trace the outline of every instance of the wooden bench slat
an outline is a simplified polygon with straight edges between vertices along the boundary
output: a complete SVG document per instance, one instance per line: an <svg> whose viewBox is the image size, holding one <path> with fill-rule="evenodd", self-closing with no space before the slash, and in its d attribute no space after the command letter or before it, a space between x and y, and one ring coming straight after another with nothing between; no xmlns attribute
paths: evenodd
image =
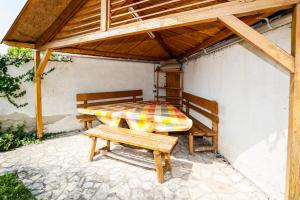
<svg viewBox="0 0 300 200"><path fill-rule="evenodd" d="M185 92L183 92L183 99L185 99L194 103L197 105L198 105L207 109L216 114L218 114L218 105L216 101L213 101L202 98Z"/></svg>
<svg viewBox="0 0 300 200"><path fill-rule="evenodd" d="M142 90L132 90L130 91L122 91L110 92L92 93L86 93L78 94L76 95L77 99L77 101L91 100L108 99L115 98L119 98L133 96L142 96L143 94Z"/></svg>
<svg viewBox="0 0 300 200"><path fill-rule="evenodd" d="M126 99L121 99L119 100L107 101L93 102L89 103L77 104L77 108L82 108L91 107L105 105L113 104L122 103L133 102L133 98L128 98ZM136 98L135 101L143 101L143 98Z"/></svg>
<svg viewBox="0 0 300 200"><path fill-rule="evenodd" d="M80 120L80 122L88 121L92 121L97 120L96 116L92 115L77 115L76 118Z"/></svg>
<svg viewBox="0 0 300 200"><path fill-rule="evenodd" d="M116 142L122 143L139 147L165 153L170 153L173 149L178 140L178 138L174 137L161 135L157 134L143 132L130 130L130 129L110 127L106 125L101 125L99 126L85 131L86 134L91 137L95 137Z"/></svg>

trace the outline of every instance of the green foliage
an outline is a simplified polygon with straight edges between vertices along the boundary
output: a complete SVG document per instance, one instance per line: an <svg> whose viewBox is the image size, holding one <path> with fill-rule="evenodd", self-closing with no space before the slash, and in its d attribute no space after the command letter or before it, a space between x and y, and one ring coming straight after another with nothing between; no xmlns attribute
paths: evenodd
<svg viewBox="0 0 300 200"><path fill-rule="evenodd" d="M40 141L37 137L36 131L29 131L31 132L26 131L26 124L25 123L18 125L15 127L12 126L4 130L3 131L0 125L0 152L8 151L12 149L20 147L25 145L37 143L40 143ZM44 135L44 139L49 139L57 137L65 133L63 132L58 132L56 133L45 133Z"/></svg>
<svg viewBox="0 0 300 200"><path fill-rule="evenodd" d="M34 67L33 67L25 73L21 75L16 77L12 76L8 73L8 67L14 66L18 68L22 65L29 62L29 61L33 60L33 56L34 54L32 49L20 48L14 47L10 47L8 50L6 55L0 55L0 97L5 98L13 105L17 108L23 107L29 104L28 103L18 104L16 103L15 99L22 97L26 94L26 90L21 90L21 86L23 82L34 82ZM50 60L50 61L65 62L71 62L72 60L70 56L59 55L57 54L52 54ZM47 75L55 70L54 66L53 68L42 74L42 79Z"/></svg>
<svg viewBox="0 0 300 200"><path fill-rule="evenodd" d="M0 132L0 152L2 151L6 151L28 144L40 142L36 136L36 132L34 131L30 132L26 132L25 129L26 126L24 122L23 124L19 125L16 127L9 127L8 129L4 130L1 129Z"/></svg>
<svg viewBox="0 0 300 200"><path fill-rule="evenodd" d="M31 193L18 178L16 174L14 173L8 173L0 177L0 199L3 200L34 200L36 199Z"/></svg>

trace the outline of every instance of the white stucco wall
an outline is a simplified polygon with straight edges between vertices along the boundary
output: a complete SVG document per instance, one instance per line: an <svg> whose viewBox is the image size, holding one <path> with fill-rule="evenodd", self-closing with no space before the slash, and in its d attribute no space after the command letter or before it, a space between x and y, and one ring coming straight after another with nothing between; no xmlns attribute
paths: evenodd
<svg viewBox="0 0 300 200"><path fill-rule="evenodd" d="M184 65L184 86L186 91L202 97L215 100L219 103L220 109L219 142L219 152L227 158L233 165L238 170L250 179L264 191L273 199L283 199L284 197L288 120L289 100L289 74L285 72L279 67L270 61L263 58L247 44L241 43L212 54L201 57ZM265 35L290 53L290 26L285 26L267 33Z"/></svg>
<svg viewBox="0 0 300 200"><path fill-rule="evenodd" d="M154 65L149 63L125 62L87 58L73 57L73 62L69 63L50 62L45 71L53 67L57 68L45 78L42 82L43 119L44 118L46 132L57 131L65 131L74 130L82 127L82 123L75 119L75 115L78 114L76 108L76 93L116 91L142 89L144 94L144 99L149 100L153 100L154 70ZM27 102L30 104L23 108L17 109L8 103L6 99L0 98L0 121L9 122L2 125L4 125L14 121L18 122L25 120L29 126L34 125L35 118L34 89L33 82L23 85L27 92L26 96L18 100L20 102ZM23 73L33 66L32 62L22 66L18 69L14 67L10 67L10 73L14 75Z"/></svg>

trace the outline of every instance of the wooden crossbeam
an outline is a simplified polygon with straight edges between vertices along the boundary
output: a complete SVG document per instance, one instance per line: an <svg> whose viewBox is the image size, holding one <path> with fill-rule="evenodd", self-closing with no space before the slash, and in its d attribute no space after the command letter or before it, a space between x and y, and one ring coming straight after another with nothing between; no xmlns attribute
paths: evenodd
<svg viewBox="0 0 300 200"><path fill-rule="evenodd" d="M39 64L36 70L35 77L41 77L48 62L52 52L52 49L47 49L47 51L46 51L44 56L42 60Z"/></svg>
<svg viewBox="0 0 300 200"><path fill-rule="evenodd" d="M286 200L298 200L300 196L300 4L297 4L294 9L293 13L292 34L292 55L295 56L295 69L294 74L291 75L290 86L290 105L289 122L288 145L287 165L286 182Z"/></svg>
<svg viewBox="0 0 300 200"><path fill-rule="evenodd" d="M159 17L142 21L129 24L110 29L104 32L102 31L98 31L79 36L71 37L67 39L63 39L50 42L41 47L40 49L55 48L59 48L81 44L98 41L105 39L109 39L142 33L172 28L185 26L199 23L203 23L207 22L216 21L218 17L230 15L244 16L267 12L271 12L279 9L283 9L290 8L297 3L300 3L300 0L262 0L246 1L237 0L228 2L206 7L196 9L189 11L182 12Z"/></svg>
<svg viewBox="0 0 300 200"><path fill-rule="evenodd" d="M224 25L235 33L239 36L244 39L259 50L277 63L281 65L287 69L289 71L293 73L295 64L294 61L294 57L282 49L263 35L258 32L236 17L232 15L228 15L228 16L219 17L219 19Z"/></svg>

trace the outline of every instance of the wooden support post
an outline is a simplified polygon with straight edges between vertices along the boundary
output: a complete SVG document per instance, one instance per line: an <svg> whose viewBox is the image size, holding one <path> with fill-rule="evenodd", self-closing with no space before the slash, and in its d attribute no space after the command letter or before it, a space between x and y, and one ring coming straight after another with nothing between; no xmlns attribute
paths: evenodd
<svg viewBox="0 0 300 200"><path fill-rule="evenodd" d="M218 18L224 25L235 33L239 36L244 39L253 46L260 51L273 60L277 63L281 65L285 68L290 72L294 72L294 58L288 53L282 49L263 35L258 32L236 17L232 15L227 15L229 16L223 16Z"/></svg>
<svg viewBox="0 0 300 200"><path fill-rule="evenodd" d="M36 51L35 54L35 78L34 76L35 84L35 101L36 115L36 119L37 135L40 140L43 136L43 130L42 111L42 101L41 82L41 78L44 70L49 59L51 55L52 50L47 50L42 61L41 62L40 55L40 51Z"/></svg>
<svg viewBox="0 0 300 200"><path fill-rule="evenodd" d="M293 74L291 74L290 91L290 104L289 123L288 146L287 164L287 168L286 191L286 200L295 200L300 198L300 3L295 6L293 13L292 32L292 54L295 58L295 70Z"/></svg>
<svg viewBox="0 0 300 200"><path fill-rule="evenodd" d="M35 92L35 104L36 120L37 135L41 140L42 136L42 117L41 94L41 78L40 76L36 77L36 75L34 80ZM35 58L34 56L35 62L35 74L37 70L40 63L40 51L35 51Z"/></svg>

